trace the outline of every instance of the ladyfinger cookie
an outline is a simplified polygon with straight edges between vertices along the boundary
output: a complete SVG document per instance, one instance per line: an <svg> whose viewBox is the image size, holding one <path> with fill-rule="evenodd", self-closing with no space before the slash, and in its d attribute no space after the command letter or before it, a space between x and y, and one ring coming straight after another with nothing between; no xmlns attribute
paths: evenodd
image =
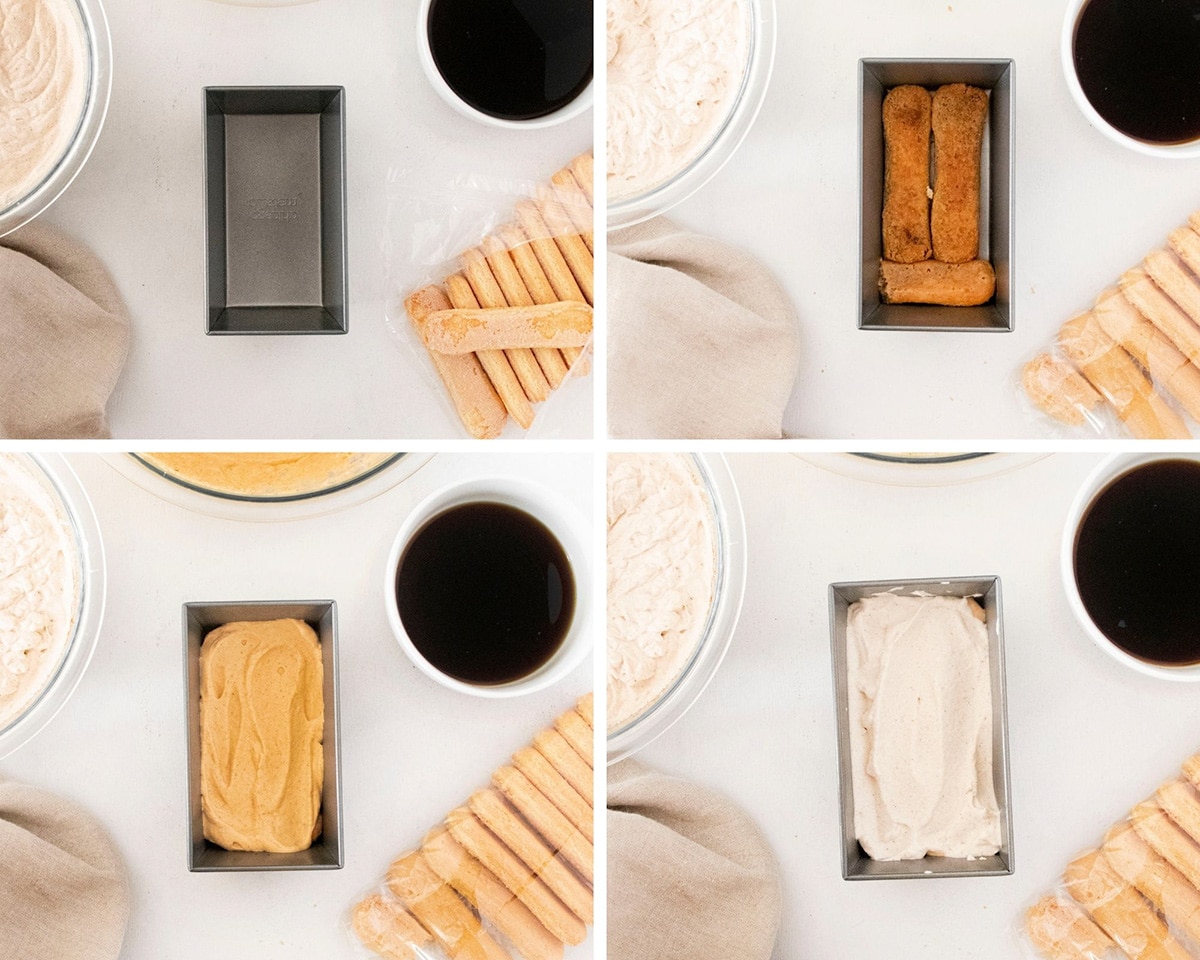
<svg viewBox="0 0 1200 960"><path fill-rule="evenodd" d="M1163 292L1195 323L1200 323L1200 283L1187 267L1170 251L1161 249L1150 252L1143 262L1145 270Z"/></svg>
<svg viewBox="0 0 1200 960"><path fill-rule="evenodd" d="M500 931L526 960L562 960L563 944L551 935L531 911L488 870L455 840L446 827L440 826L427 836L421 850L431 867L486 919Z"/></svg>
<svg viewBox="0 0 1200 960"><path fill-rule="evenodd" d="M1185 778L1195 787L1200 791L1200 754L1189 757L1185 760L1182 766L1182 771Z"/></svg>
<svg viewBox="0 0 1200 960"><path fill-rule="evenodd" d="M491 439L499 436L507 418L505 407L477 357L468 355L453 357L431 352L430 356L436 371L445 385L461 421L471 435L478 439ZM438 286L428 286L413 293L406 301L406 310L420 337L424 341L424 328L430 314L451 307L450 300Z"/></svg>
<svg viewBox="0 0 1200 960"><path fill-rule="evenodd" d="M532 747L526 747L513 755L513 764L543 795L547 797L591 843L594 839L593 810L588 800L584 799L549 762L542 754Z"/></svg>
<svg viewBox="0 0 1200 960"><path fill-rule="evenodd" d="M489 788L475 792L469 799L469 808L490 831L522 860L573 913L586 923L591 923L593 918L593 894L510 806L497 791Z"/></svg>
<svg viewBox="0 0 1200 960"><path fill-rule="evenodd" d="M578 699L576 706L576 710L589 726L594 728L594 697L592 693L588 693Z"/></svg>
<svg viewBox="0 0 1200 960"><path fill-rule="evenodd" d="M886 303L914 303L956 306L971 306L986 303L993 297L995 290L995 275L991 264L982 260L973 260L962 263L949 263L931 260L914 263L897 263L886 259L881 262L879 286L882 300Z"/></svg>
<svg viewBox="0 0 1200 960"><path fill-rule="evenodd" d="M526 430L531 426L534 416L533 408L506 354L499 350L480 351L476 356L509 414ZM469 282L462 274L452 274L445 279L446 291L451 306L460 309L477 309L480 305Z"/></svg>
<svg viewBox="0 0 1200 960"><path fill-rule="evenodd" d="M1077 904L1070 900L1048 895L1040 900L1027 911L1025 929L1030 941L1046 960L1097 960L1115 947L1112 941Z"/></svg>
<svg viewBox="0 0 1200 960"><path fill-rule="evenodd" d="M1166 925L1144 898L1123 879L1099 851L1092 851L1069 864L1064 874L1064 884L1071 896L1087 910L1095 921L1132 960L1187 960L1191 956L1170 933Z"/></svg>
<svg viewBox="0 0 1200 960"><path fill-rule="evenodd" d="M432 351L450 354L473 353L480 350L507 349L515 347L583 347L592 335L593 314L590 306L575 302L555 302L547 304L486 309L450 309L433 312L427 319L422 332L427 347Z"/></svg>
<svg viewBox="0 0 1200 960"><path fill-rule="evenodd" d="M509 307L533 306L536 302L521 275L510 252L500 238L493 234L484 238L480 246ZM568 373L568 366L563 354L557 349L534 346L533 352L550 386L555 390L564 382Z"/></svg>
<svg viewBox="0 0 1200 960"><path fill-rule="evenodd" d="M1069 320L1060 328L1058 343L1063 352L1079 369L1112 406L1133 435L1141 439L1159 439L1186 438L1190 436L1181 418L1166 404L1127 353L1104 332L1092 314L1086 313Z"/></svg>
<svg viewBox="0 0 1200 960"><path fill-rule="evenodd" d="M432 942L431 934L398 902L379 895L371 895L352 908L351 928L362 944L386 960L418 960L417 950Z"/></svg>
<svg viewBox="0 0 1200 960"><path fill-rule="evenodd" d="M509 802L533 827L558 854L569 862L586 881L593 883L593 845L549 799L544 796L520 771L510 766L503 766L493 774L493 783Z"/></svg>
<svg viewBox="0 0 1200 960"><path fill-rule="evenodd" d="M963 263L976 259L979 249L980 180L981 149L988 108L988 95L983 89L963 84L950 84L939 88L932 97L932 126L935 172L931 213L931 232L934 259L952 263Z"/></svg>
<svg viewBox="0 0 1200 960"><path fill-rule="evenodd" d="M1153 904L1159 909L1170 923L1196 942L1200 942L1200 893L1173 867L1151 849L1137 834L1130 823L1124 821L1109 829L1102 848L1107 860L1126 881L1132 884Z"/></svg>
<svg viewBox="0 0 1200 960"><path fill-rule="evenodd" d="M883 255L885 259L902 263L912 263L928 259L931 255L929 180L931 118L931 95L925 88L913 85L903 85L892 88L883 99L882 112L885 154L884 194L882 220Z"/></svg>
<svg viewBox="0 0 1200 960"><path fill-rule="evenodd" d="M508 953L482 928L477 917L429 865L420 852L413 852L396 860L388 870L387 883L389 891L402 902L433 936L453 960L511 960Z"/></svg>
<svg viewBox="0 0 1200 960"><path fill-rule="evenodd" d="M592 770L581 758L565 739L555 729L541 731L534 737L533 745L584 799L591 803L593 784Z"/></svg>
<svg viewBox="0 0 1200 960"><path fill-rule="evenodd" d="M1200 234L1190 227L1186 226L1177 229L1170 234L1168 240L1170 247L1193 272L1200 276Z"/></svg>
<svg viewBox="0 0 1200 960"><path fill-rule="evenodd" d="M1200 800L1195 791L1189 784L1179 779L1166 782L1156 791L1155 798L1174 823L1196 842L1200 844Z"/></svg>
<svg viewBox="0 0 1200 960"><path fill-rule="evenodd" d="M1183 830L1178 827L1155 801L1144 801L1133 808L1130 818L1134 828L1146 843L1176 869L1194 886L1200 888L1200 849Z"/></svg>
<svg viewBox="0 0 1200 960"><path fill-rule="evenodd" d="M1119 290L1111 289L1102 293L1095 303L1094 315L1104 332L1123 347L1143 368L1150 376L1153 382L1171 394L1192 417L1200 420L1200 368L1188 361L1161 332L1132 305Z"/></svg>
<svg viewBox="0 0 1200 960"><path fill-rule="evenodd" d="M502 308L508 305L503 293L495 279L487 260L482 251L476 248L464 252L460 258L464 274L473 291L480 308ZM550 394L550 385L532 351L527 348L504 348L504 352L528 399L534 403L544 402Z"/></svg>
<svg viewBox="0 0 1200 960"><path fill-rule="evenodd" d="M1139 267L1130 270L1123 274L1119 282L1121 292L1131 304L1169 339L1184 356L1194 363L1200 363L1200 329L1155 282L1143 268Z"/></svg>
<svg viewBox="0 0 1200 960"><path fill-rule="evenodd" d="M554 722L554 727L575 750L589 767L593 766L593 742L592 727L574 710L569 710L557 717Z"/></svg>
<svg viewBox="0 0 1200 960"><path fill-rule="evenodd" d="M525 904L544 926L559 940L572 945L581 943L586 935L586 926L518 857L481 823L468 808L460 807L450 812L445 819L453 837Z"/></svg>
<svg viewBox="0 0 1200 960"><path fill-rule="evenodd" d="M1022 372L1022 385L1027 395L1032 402L1051 417L1067 425L1078 426L1085 422L1087 413L1103 400L1101 396L1081 374L1068 362L1043 352L1027 363Z"/></svg>

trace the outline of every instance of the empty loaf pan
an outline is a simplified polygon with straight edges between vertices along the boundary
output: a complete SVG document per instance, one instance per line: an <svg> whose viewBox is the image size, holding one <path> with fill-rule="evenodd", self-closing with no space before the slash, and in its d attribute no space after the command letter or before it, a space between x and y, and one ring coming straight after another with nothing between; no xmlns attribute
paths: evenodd
<svg viewBox="0 0 1200 960"><path fill-rule="evenodd" d="M1013 872L1011 792L1010 787L1001 589L999 577L834 583L829 588L832 659L836 701L841 819L842 877L847 880L1009 875ZM992 715L992 780L1000 816L1001 845L997 854L972 860L929 856L918 860L875 861L868 856L856 838L847 659L847 620L849 607L861 599L893 591L903 596L920 595L973 597L984 607L988 637Z"/></svg>
<svg viewBox="0 0 1200 960"><path fill-rule="evenodd" d="M187 738L189 838L188 866L191 872L254 871L342 868L343 862L339 741L336 604L332 601L282 602L241 601L218 603L186 603L183 608L183 621L187 707ZM267 621L279 619L298 619L310 624L319 638L322 659L324 724L323 737L324 772L321 799L321 833L308 849L292 853L229 851L208 841L203 834L201 802L200 691L200 652L205 636L219 625L243 621Z"/></svg>
<svg viewBox="0 0 1200 960"><path fill-rule="evenodd" d="M858 328L874 330L1011 331L1015 325L1012 295L1014 240L1014 60L964 60L864 59L859 61L859 131L861 190L860 229L860 300ZM885 157L882 117L883 98L891 87L910 84L933 88L949 83L966 83L989 91L989 110L984 132L981 162L980 258L991 260L997 285L993 299L984 305L968 307L882 303L879 290Z"/></svg>
<svg viewBox="0 0 1200 960"><path fill-rule="evenodd" d="M211 87L205 89L205 145L207 257L207 332L211 334L302 334L347 332L344 89L340 87Z"/></svg>

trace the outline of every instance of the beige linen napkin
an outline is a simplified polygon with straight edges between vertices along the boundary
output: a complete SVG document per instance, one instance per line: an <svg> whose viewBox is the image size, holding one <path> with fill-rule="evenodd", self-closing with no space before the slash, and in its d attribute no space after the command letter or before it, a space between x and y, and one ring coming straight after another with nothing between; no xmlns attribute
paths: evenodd
<svg viewBox="0 0 1200 960"><path fill-rule="evenodd" d="M774 856L753 821L735 804L705 788L659 773L629 759L608 770L608 957L613 960L766 960L771 956L779 924L781 907L780 879Z"/></svg>
<svg viewBox="0 0 1200 960"><path fill-rule="evenodd" d="M780 438L784 410L793 388L799 364L798 325L790 300L768 270L748 254L712 238L689 232L661 217L608 235L608 415L610 436L626 438Z"/></svg>
<svg viewBox="0 0 1200 960"><path fill-rule="evenodd" d="M78 806L49 792L12 781L0 780L0 957L15 960L113 960L119 955L129 911L129 890L123 862L102 826Z"/></svg>
<svg viewBox="0 0 1200 960"><path fill-rule="evenodd" d="M52 438L104 438L109 436L105 407L126 359L130 335L129 318L116 287L106 268L87 247L50 226L34 222L0 239L0 437L15 439Z"/></svg>

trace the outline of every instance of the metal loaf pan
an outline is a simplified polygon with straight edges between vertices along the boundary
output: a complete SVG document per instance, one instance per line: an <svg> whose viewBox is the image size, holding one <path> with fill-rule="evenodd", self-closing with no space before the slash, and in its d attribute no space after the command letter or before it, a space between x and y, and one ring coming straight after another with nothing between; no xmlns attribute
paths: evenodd
<svg viewBox="0 0 1200 960"><path fill-rule="evenodd" d="M859 329L877 330L1010 331L1014 328L1013 280L1015 247L1014 204L1015 133L1014 128L1014 60L975 59L971 60L863 59L859 61L860 231L860 284ZM931 88L958 81L989 90L989 115L984 134L981 177L980 257L991 261L996 277L996 292L991 302L974 308L910 304L884 304L879 293L885 153L882 120L882 103L888 88L910 83Z"/></svg>
<svg viewBox="0 0 1200 960"><path fill-rule="evenodd" d="M1014 872L1012 819L1008 743L1006 690L1000 580L997 576L968 578L834 583L829 587L831 644L837 718L842 877L847 880L888 879L1008 875ZM860 846L855 834L846 637L848 607L859 600L885 592L977 598L984 606L989 645L992 709L993 757L993 784L1001 817L1001 845L997 855L972 860L929 856L919 860L873 861Z"/></svg>
<svg viewBox="0 0 1200 960"><path fill-rule="evenodd" d="M340 869L343 865L343 838L341 810L337 633L336 604L332 601L268 602L238 601L218 603L186 603L183 607L184 660L187 706L187 747L189 838L188 866L191 872L255 871L319 869ZM324 779L321 801L322 833L307 850L284 854L226 850L204 839L201 814L200 684L200 649L207 632L226 623L241 621L265 621L287 618L301 619L313 627L320 642L323 666L324 747Z"/></svg>
<svg viewBox="0 0 1200 960"><path fill-rule="evenodd" d="M207 334L338 334L348 332L347 297L344 88L340 87L209 87L204 90L205 132L207 291Z"/></svg>

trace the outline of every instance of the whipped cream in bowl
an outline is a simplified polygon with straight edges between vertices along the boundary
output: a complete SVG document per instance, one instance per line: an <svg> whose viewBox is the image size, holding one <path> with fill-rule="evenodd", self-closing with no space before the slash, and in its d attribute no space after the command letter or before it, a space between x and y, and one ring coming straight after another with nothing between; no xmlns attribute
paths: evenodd
<svg viewBox="0 0 1200 960"><path fill-rule="evenodd" d="M746 574L745 528L737 489L727 464L719 454L610 454L608 465L607 715L609 764L639 751L680 719L712 680L729 646L740 613Z"/></svg>
<svg viewBox="0 0 1200 960"><path fill-rule="evenodd" d="M70 184L91 154L104 121L111 89L111 45L102 0L0 0L0 237L16 229L43 212Z"/></svg>
<svg viewBox="0 0 1200 960"><path fill-rule="evenodd" d="M6 756L37 733L59 711L73 693L94 652L103 612L105 592L104 554L98 527L89 499L69 465L62 456L0 453L0 757Z"/></svg>
<svg viewBox="0 0 1200 960"><path fill-rule="evenodd" d="M629 226L658 215L693 194L729 160L751 127L765 96L774 58L774 0L610 0L607 10L608 150L608 228Z"/></svg>

